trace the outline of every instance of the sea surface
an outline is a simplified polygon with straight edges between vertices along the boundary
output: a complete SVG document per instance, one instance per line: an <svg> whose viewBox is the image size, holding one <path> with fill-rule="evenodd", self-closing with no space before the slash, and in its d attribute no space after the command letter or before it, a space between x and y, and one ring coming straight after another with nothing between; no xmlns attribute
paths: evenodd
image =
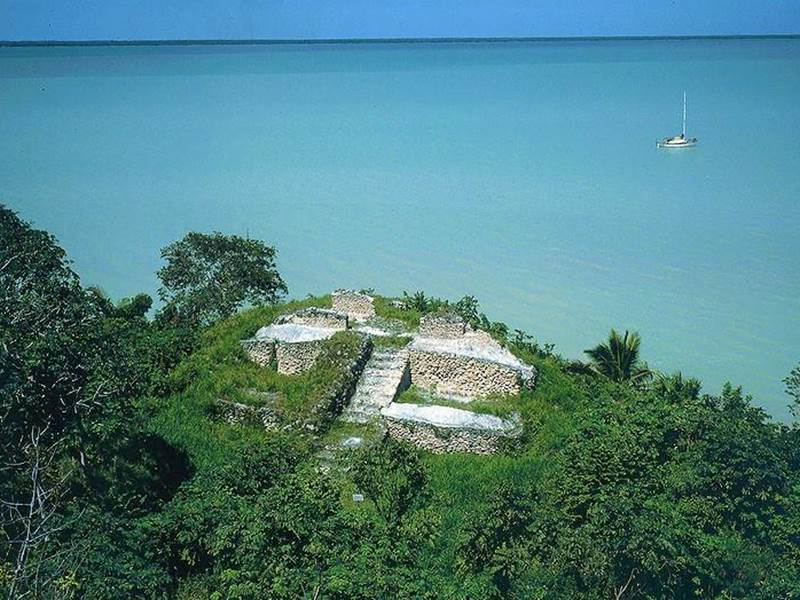
<svg viewBox="0 0 800 600"><path fill-rule="evenodd" d="M339 287L374 288L387 295L417 290L452 298L472 293L491 317L555 343L557 351L571 358L606 337L611 327L640 331L643 356L652 367L702 378L705 392L717 393L725 380L738 384L778 420L790 418L781 380L800 359L800 39L763 39L401 44L0 48L0 200L60 239L86 285L98 285L114 298L156 290L160 248L191 230L234 233L263 239L278 247L280 268L294 298ZM688 94L688 129L701 143L691 150L656 150L655 139L679 132L683 90Z"/></svg>

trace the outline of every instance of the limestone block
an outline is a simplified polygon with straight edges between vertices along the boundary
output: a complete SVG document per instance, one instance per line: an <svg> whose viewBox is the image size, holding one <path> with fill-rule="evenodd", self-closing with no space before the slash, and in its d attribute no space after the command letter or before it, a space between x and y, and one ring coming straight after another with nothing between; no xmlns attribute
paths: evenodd
<svg viewBox="0 0 800 600"><path fill-rule="evenodd" d="M375 316L374 300L371 296L350 290L337 290L332 293L332 305L334 310L345 313L351 318L359 320L363 320L371 318Z"/></svg>
<svg viewBox="0 0 800 600"><path fill-rule="evenodd" d="M519 371L509 365L468 356L439 352L432 352L412 348L409 353L411 381L416 386L439 394L473 398L497 394L502 395L519 393L521 388L521 380Z"/></svg>
<svg viewBox="0 0 800 600"><path fill-rule="evenodd" d="M323 349L323 339L303 342L278 342L276 346L277 369L279 373L288 374L296 374L309 369L313 366Z"/></svg>
<svg viewBox="0 0 800 600"><path fill-rule="evenodd" d="M387 425L387 432L391 437L406 441L418 447L436 453L464 452L478 454L489 454L512 447L522 432L517 419L501 419L495 416L474 414L468 411L446 407L409 404L394 404L381 411Z"/></svg>
<svg viewBox="0 0 800 600"><path fill-rule="evenodd" d="M240 344L249 358L254 362L261 366L268 366L275 357L275 341L271 339L263 339L253 338L240 341Z"/></svg>
<svg viewBox="0 0 800 600"><path fill-rule="evenodd" d="M344 330L348 328L348 315L341 311L314 307L310 307L280 317L276 319L275 324L283 324L288 323L318 328L325 328L337 330Z"/></svg>
<svg viewBox="0 0 800 600"><path fill-rule="evenodd" d="M424 315L420 320L419 331L419 335L423 337L441 338L448 339L463 337L466 332L466 324L461 316L451 313L446 313L442 314L434 314Z"/></svg>

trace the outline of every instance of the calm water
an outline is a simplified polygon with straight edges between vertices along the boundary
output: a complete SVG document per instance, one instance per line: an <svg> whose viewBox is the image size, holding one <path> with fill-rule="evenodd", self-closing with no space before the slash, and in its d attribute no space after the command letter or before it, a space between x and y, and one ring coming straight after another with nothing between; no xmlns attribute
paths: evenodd
<svg viewBox="0 0 800 600"><path fill-rule="evenodd" d="M733 41L640 41L501 44L0 49L0 199L40 226L56 233L86 284L98 284L115 297L155 290L160 247L192 230L246 233L278 245L281 269L295 297L339 287L372 287L390 294L419 289L450 298L474 293L490 315L554 343L562 354L575 357L615 327L640 330L644 356L652 366L701 377L713 393L726 379L740 384L777 418L788 417L781 381L800 356L800 40ZM679 130L682 90L689 94L689 130L702 144L688 151L656 151L654 139Z"/></svg>

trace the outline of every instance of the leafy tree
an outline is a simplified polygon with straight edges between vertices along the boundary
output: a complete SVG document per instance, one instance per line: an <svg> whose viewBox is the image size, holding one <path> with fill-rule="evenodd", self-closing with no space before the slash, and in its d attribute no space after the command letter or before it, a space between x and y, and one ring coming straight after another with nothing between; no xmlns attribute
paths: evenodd
<svg viewBox="0 0 800 600"><path fill-rule="evenodd" d="M259 446L247 448L238 459L198 475L183 487L154 523L161 534L163 547L168 548L169 567L185 579L204 580L207 589L227 598L283 598L318 597L325 582L325 572L338 561L339 552L349 541L348 524L340 511L338 491L329 479L303 466L309 451L298 440L283 436L272 436Z"/></svg>
<svg viewBox="0 0 800 600"><path fill-rule="evenodd" d="M507 342L509 331L507 325L501 322L492 321L482 312L480 312L480 306L478 301L474 296L466 295L451 306L454 312L459 315L471 326L476 329L480 329L489 333L495 338L503 342Z"/></svg>
<svg viewBox="0 0 800 600"><path fill-rule="evenodd" d="M32 228L4 206L0 206L0 421L2 428L0 439L0 497L3 501L0 523L10 544L0 559L12 564L8 596L22 595L50 584L62 575L64 561L48 560L54 557L49 541L64 524L58 517L68 491L67 481L88 455L88 419L127 392L127 382L105 367L115 354L113 343L102 336L102 310L93 297L82 289L62 250L50 234Z"/></svg>
<svg viewBox="0 0 800 600"><path fill-rule="evenodd" d="M537 341L535 337L519 329L515 329L512 336L508 340L510 347L518 353L532 357L544 358L549 357L554 357L554 344L549 342L541 344Z"/></svg>
<svg viewBox="0 0 800 600"><path fill-rule="evenodd" d="M124 298L115 306L112 314L116 317L128 320L136 318L144 318L152 306L152 298L147 294L142 293L130 298Z"/></svg>
<svg viewBox="0 0 800 600"><path fill-rule="evenodd" d="M644 365L639 362L640 337L637 332L630 333L626 330L622 336L612 328L607 342L600 343L595 347L584 351L592 360L591 367L597 372L616 382L630 382L634 383L643 381L651 377L651 371Z"/></svg>
<svg viewBox="0 0 800 600"><path fill-rule="evenodd" d="M657 385L643 393L627 387L614 400L597 397L577 417L579 427L550 459L554 466L532 497L533 503L523 502L524 493L498 495L488 515L478 517L460 554L464 564L491 577L498 595L520 597L626 598L631 597L666 598L685 597L730 598L795 597L796 547L789 539L797 539L797 452L783 427L773 423L737 389L727 385L720 396L697 396L695 385L678 385L674 376L670 385Z"/></svg>
<svg viewBox="0 0 800 600"><path fill-rule="evenodd" d="M275 264L275 249L258 240L252 240L233 235L229 236L216 232L211 235L191 232L182 239L163 248L161 256L167 263L157 272L162 284L159 294L177 320L191 324L206 325L219 318L228 316L247 303L255 304L276 302L287 290Z"/></svg>
<svg viewBox="0 0 800 600"><path fill-rule="evenodd" d="M149 496L148 486L130 485L142 468L124 468L125 457L115 453L127 445L130 436L135 434L134 416L143 402L139 398L152 389L157 367L150 349L154 327L143 318L150 298L143 295L117 308L96 290L85 290L52 235L32 228L8 209L0 205L0 473L0 542L0 583L10 597L68 595L75 569L85 558L86 542L81 525L92 502L111 506L130 501L129 491L138 490ZM93 485L111 463L117 467L114 487Z"/></svg>
<svg viewBox="0 0 800 600"><path fill-rule="evenodd" d="M692 400L698 400L702 386L700 381L694 378L684 378L680 372L672 374L665 374L661 373L657 374L653 382L653 389L654 393L665 398L670 398L679 401L687 399Z"/></svg>
<svg viewBox="0 0 800 600"><path fill-rule="evenodd" d="M425 491L426 475L419 458L419 454L412 446L387 438L381 445L365 452L354 467L354 481L359 489L373 502L378 513L387 524L398 523L404 514L411 508L414 501Z"/></svg>
<svg viewBox="0 0 800 600"><path fill-rule="evenodd" d="M416 507L404 513L399 519L389 524L365 508L350 520L349 541L338 549L339 560L328 569L325 580L328 584L323 591L323 596L346 600L352 598L438 599L446 596L442 591L446 584L430 563L431 557L430 553L441 537L442 522L436 507Z"/></svg>
<svg viewBox="0 0 800 600"><path fill-rule="evenodd" d="M473 296L467 295L463 297L453 305L453 310L467 322L471 324L476 324L480 322L481 314L479 310L479 301Z"/></svg>
<svg viewBox="0 0 800 600"><path fill-rule="evenodd" d="M430 498L427 487L427 475L418 451L408 444L386 438L377 446L364 450L353 466L352 474L356 489L362 492L367 500L352 525L353 546L348 548L341 568L334 569L330 576L339 582L336 597L343 598L361 597L376 598L437 598L442 596L437 591L438 579L425 562L423 552L433 546L440 534L441 524L436 511L425 503Z"/></svg>
<svg viewBox="0 0 800 600"><path fill-rule="evenodd" d="M162 557L163 549L159 544L160 532L154 529L155 525L153 518L132 519L114 512L109 512L93 504L84 502L70 507L72 512L65 517L72 522L70 529L56 541L61 548L79 556L79 560L75 561L67 575L58 582L51 596L59 600L66 598L79 598L83 600L104 600L108 598L164 598L175 585ZM65 545L71 541L78 543L74 550Z"/></svg>
<svg viewBox="0 0 800 600"><path fill-rule="evenodd" d="M534 516L535 499L530 490L517 488L509 481L498 489L484 509L470 517L459 543L457 563L460 572L465 573L485 572L491 582L489 594L504 598L510 593L515 580L524 572L530 557L530 548L531 526Z"/></svg>
<svg viewBox="0 0 800 600"><path fill-rule="evenodd" d="M416 310L423 314L433 312L443 308L447 305L446 301L433 297L429 297L422 291L418 291L412 294L405 291L403 293L403 303L408 308Z"/></svg>

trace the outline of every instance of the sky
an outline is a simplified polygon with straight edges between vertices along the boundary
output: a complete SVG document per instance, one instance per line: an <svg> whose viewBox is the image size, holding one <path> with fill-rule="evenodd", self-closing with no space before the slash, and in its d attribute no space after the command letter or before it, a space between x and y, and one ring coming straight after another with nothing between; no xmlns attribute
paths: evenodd
<svg viewBox="0 0 800 600"><path fill-rule="evenodd" d="M0 40L140 40L173 39L305 39L427 37L550 37L658 35L723 35L800 33L800 0L336 0L0 0Z"/></svg>

